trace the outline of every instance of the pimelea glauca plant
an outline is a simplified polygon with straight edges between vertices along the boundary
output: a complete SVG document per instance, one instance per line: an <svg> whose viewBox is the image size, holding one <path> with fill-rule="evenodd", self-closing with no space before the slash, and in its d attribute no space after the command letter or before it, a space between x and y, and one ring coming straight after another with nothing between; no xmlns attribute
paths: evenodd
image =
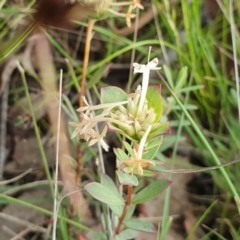
<svg viewBox="0 0 240 240"><path fill-rule="evenodd" d="M93 106L89 104L84 96L83 100L86 105L76 110L80 112L80 123L69 123L75 127L72 137L79 135L81 139L87 142L89 146L98 142L107 152L109 147L104 140L107 131L115 131L130 141L122 141L123 147L114 149L118 165L116 172L118 185L115 185L114 181L104 174L101 175L101 182L92 182L85 185L84 189L96 199L106 204L111 209L113 216L111 223L112 231L108 231L110 226L104 226L106 233L95 233L91 232L88 236L92 239L114 239L121 240L134 238L140 231L155 232L154 226L150 223L130 218L133 212L136 204L140 204L154 198L172 183L168 180L162 179L153 181L139 192L135 193L133 188L139 185L138 178L142 176L149 177L154 177L154 171L160 171L159 161L153 159L162 142L162 135L170 132L169 122L161 123L160 120L162 113L162 100L160 92L160 85L153 85L148 86L150 70L158 70L158 60L155 58L145 66L134 62L134 73L143 73L142 86L138 86L135 92L128 94L118 87L105 87L101 89L101 104ZM100 134L95 127L100 122L106 124ZM127 186L127 195L122 193L122 186ZM114 221L117 217L118 221Z"/></svg>

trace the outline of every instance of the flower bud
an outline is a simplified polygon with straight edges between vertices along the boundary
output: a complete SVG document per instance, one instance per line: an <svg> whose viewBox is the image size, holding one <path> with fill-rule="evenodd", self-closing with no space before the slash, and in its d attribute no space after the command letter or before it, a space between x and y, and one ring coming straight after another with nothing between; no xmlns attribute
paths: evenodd
<svg viewBox="0 0 240 240"><path fill-rule="evenodd" d="M153 108L150 108L147 112L147 117L146 115L145 122L149 124L155 123L154 122L156 118L156 115Z"/></svg>
<svg viewBox="0 0 240 240"><path fill-rule="evenodd" d="M145 131L142 130L138 132L137 135L138 139L141 139L143 136L145 132Z"/></svg>
<svg viewBox="0 0 240 240"><path fill-rule="evenodd" d="M118 126L118 128L125 132L127 135L131 136L131 137L135 135L136 132L135 131L134 127L131 125L126 124L124 123L120 123Z"/></svg>
<svg viewBox="0 0 240 240"><path fill-rule="evenodd" d="M135 119L134 126L136 133L137 133L142 130L142 125L141 127L140 123L136 120Z"/></svg>
<svg viewBox="0 0 240 240"><path fill-rule="evenodd" d="M135 104L134 103L131 98L130 100L129 98L128 105L128 110L130 114L132 114L133 117L136 117L137 109L137 105Z"/></svg>
<svg viewBox="0 0 240 240"><path fill-rule="evenodd" d="M128 112L126 108L122 105L121 105L118 107L120 112L126 115L128 114Z"/></svg>

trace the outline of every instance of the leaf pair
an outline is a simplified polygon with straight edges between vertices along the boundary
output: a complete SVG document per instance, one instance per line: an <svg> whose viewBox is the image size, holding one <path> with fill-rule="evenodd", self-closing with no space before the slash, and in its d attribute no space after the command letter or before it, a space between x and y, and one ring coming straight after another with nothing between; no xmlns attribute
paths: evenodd
<svg viewBox="0 0 240 240"><path fill-rule="evenodd" d="M101 183L96 182L88 183L84 188L91 196L100 201L109 205L124 205L124 199L119 193L113 181L106 175L102 175L102 179ZM132 204L139 204L144 203L154 198L159 194L164 191L167 187L171 185L171 181L165 179L161 179L153 182L143 189L136 194L132 199Z"/></svg>

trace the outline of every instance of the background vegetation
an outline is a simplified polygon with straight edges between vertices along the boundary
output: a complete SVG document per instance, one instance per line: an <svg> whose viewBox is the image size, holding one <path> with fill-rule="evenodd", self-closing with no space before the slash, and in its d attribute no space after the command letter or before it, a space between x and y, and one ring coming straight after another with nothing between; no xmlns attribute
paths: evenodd
<svg viewBox="0 0 240 240"><path fill-rule="evenodd" d="M47 13L41 20L44 24L40 32L32 23L36 8L35 1L2 1L0 3L1 70L1 170L1 178L10 179L32 167L32 172L19 180L0 186L0 197L2 211L1 218L6 219L5 206L15 203L26 207L43 213L43 218L33 226L29 223L24 226L30 228L25 239L32 239L34 230L40 232L34 239L51 239L48 229L51 224L52 208L43 205L52 201L53 187L53 179L55 175L55 149L51 139L56 137L59 132L70 136L73 129L66 124L57 129L58 104L56 95L57 87L56 80L60 78L60 68L63 72L62 107L65 116L63 122L78 121L78 116L75 110L79 107L79 92L83 90L82 80L86 74L86 95L94 104L99 102L101 87L109 85L119 86L128 92L135 89L140 82L139 75L132 75L132 62L146 63L148 59L149 46L152 46L150 59L157 57L162 67L158 74L152 73L150 83L161 83L164 106L163 118L168 119L172 130L171 135L164 136L164 142L156 158L166 162L165 169L199 168L206 167L205 171L188 174L188 181L173 183L188 193L186 198L177 197L177 202L182 202L183 209L173 216L171 210L176 202L171 201L171 187L166 191L161 218L156 224L158 236L152 239L168 239L171 229L179 234L177 239L240 239L239 218L240 203L239 190L239 173L240 119L238 57L239 43L239 26L240 3L236 1L204 1L200 0L190 1L181 0L171 1L164 0L142 1L145 10L137 10L138 18L132 20L132 28L126 27L126 18L117 16L105 15L93 25L90 49L85 49L90 20L83 20L89 9L80 4L78 11L80 17L74 17L74 24L64 24L68 16L65 11L56 13L57 17L47 9L52 6L46 4L42 11ZM94 161L99 153L96 147L89 147L84 143L79 144L77 139L72 139L60 139L59 165L61 174L60 191L63 184L65 193L60 192L60 200L66 193L75 192L87 181L99 179L99 168ZM100 206L88 196L83 196L81 191L79 195L71 194L70 198L65 197L61 203L57 233L57 239L81 239L83 232L87 231L100 221ZM108 175L114 178L115 161L112 151L103 154ZM107 140L111 147L117 147L122 140L110 135ZM87 219L79 219L75 214L79 208L86 210ZM84 54L90 53L88 67L85 73ZM67 154L73 158L68 166L62 159ZM232 164L213 170L211 167L232 162ZM22 195L35 190L42 194L38 195ZM128 7L116 7L115 10L127 12ZM140 217L142 211L140 206L135 213L136 217ZM30 147L22 148L23 141L27 140ZM45 98L46 93L52 93L51 98ZM37 40L38 34L46 36ZM167 179L175 178L169 173ZM52 15L52 20L48 20L47 15ZM41 193L42 189L47 189L47 193ZM63 175L69 168L70 174Z"/></svg>

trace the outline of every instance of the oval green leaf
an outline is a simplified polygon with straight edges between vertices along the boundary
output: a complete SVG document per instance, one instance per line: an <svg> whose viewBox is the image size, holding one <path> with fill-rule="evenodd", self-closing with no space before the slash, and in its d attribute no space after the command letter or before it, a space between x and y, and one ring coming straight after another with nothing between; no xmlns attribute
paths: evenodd
<svg viewBox="0 0 240 240"><path fill-rule="evenodd" d="M138 186L138 180L136 176L135 175L131 175L127 173L125 173L121 171L116 171L118 178L119 183L122 185L127 185Z"/></svg>
<svg viewBox="0 0 240 240"><path fill-rule="evenodd" d="M113 150L119 161L124 161L129 160L129 157L122 149L118 148L114 148Z"/></svg>
<svg viewBox="0 0 240 240"><path fill-rule="evenodd" d="M140 204L148 201L149 200L154 198L159 194L164 191L167 187L171 185L172 182L168 180L163 179L161 180L155 181L153 182L145 188L143 189L135 195L132 199L132 203L135 204Z"/></svg>
<svg viewBox="0 0 240 240"><path fill-rule="evenodd" d="M127 229L123 231L117 235L116 234L114 240L124 240L135 239L137 237L138 233L137 231L131 229Z"/></svg>
<svg viewBox="0 0 240 240"><path fill-rule="evenodd" d="M136 219L132 219L130 220L124 221L124 225L129 228L140 231L155 233L156 231L154 225L150 222L143 221Z"/></svg>
<svg viewBox="0 0 240 240"><path fill-rule="evenodd" d="M101 184L102 184L112 191L118 194L119 193L117 188L114 182L109 176L105 174L101 174Z"/></svg>
<svg viewBox="0 0 240 240"><path fill-rule="evenodd" d="M150 85L148 88L146 98L148 101L148 106L149 108L153 108L156 115L155 122L157 122L159 121L162 114L162 108L163 110L162 104L161 89L161 85L159 84L157 85Z"/></svg>
<svg viewBox="0 0 240 240"><path fill-rule="evenodd" d="M175 89L180 90L181 90L186 83L188 72L188 71L187 67L183 67L179 72L176 82L176 84Z"/></svg>
<svg viewBox="0 0 240 240"><path fill-rule="evenodd" d="M113 86L109 87L105 87L101 88L101 102L102 104L109 103L114 103L118 102L127 101L128 97L128 95L122 89L117 87L112 87Z"/></svg>
<svg viewBox="0 0 240 240"><path fill-rule="evenodd" d="M101 240L108 240L108 237L106 233L94 231L91 231L86 234L87 239L91 239L92 240L96 239Z"/></svg>
<svg viewBox="0 0 240 240"><path fill-rule="evenodd" d="M98 200L107 204L116 205L124 205L124 200L120 194L113 191L107 187L102 184L95 182L91 182L93 183L88 183L88 184L84 186L84 189L93 197Z"/></svg>
<svg viewBox="0 0 240 240"><path fill-rule="evenodd" d="M123 211L124 206L122 205L108 205L109 207L116 216L120 217Z"/></svg>
<svg viewBox="0 0 240 240"><path fill-rule="evenodd" d="M119 205L108 205L109 207L116 216L120 217L122 214L124 207L125 206ZM131 204L128 208L127 211L127 212L124 219L126 220L131 218L134 212L135 208L136 205Z"/></svg>
<svg viewBox="0 0 240 240"><path fill-rule="evenodd" d="M152 160L155 156L159 149L162 143L162 138L164 138L160 135L161 136L158 136L150 140L147 144L146 148L146 152L144 152L142 157L143 159Z"/></svg>

